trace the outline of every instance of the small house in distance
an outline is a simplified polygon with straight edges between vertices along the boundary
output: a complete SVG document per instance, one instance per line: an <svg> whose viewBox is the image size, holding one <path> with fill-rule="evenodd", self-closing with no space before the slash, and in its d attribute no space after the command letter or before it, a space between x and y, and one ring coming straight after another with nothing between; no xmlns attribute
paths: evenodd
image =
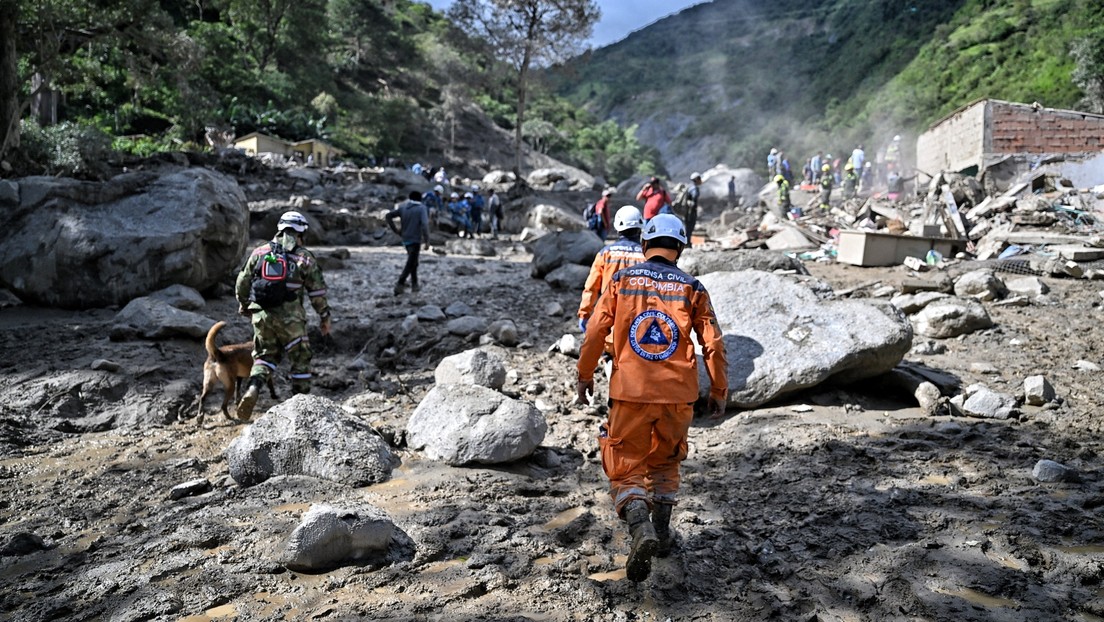
<svg viewBox="0 0 1104 622"><path fill-rule="evenodd" d="M1104 143L1104 115L1068 110L1046 108L1039 104L1024 104L984 98L959 109L935 123L917 139L917 169L924 174L935 175L942 171L956 172L973 175L999 165L1003 178L1033 168L1046 161L1062 160L1073 161L1084 160L1101 154Z"/></svg>
<svg viewBox="0 0 1104 622"><path fill-rule="evenodd" d="M255 131L235 139L234 142L234 147L242 150L249 156L256 156L263 153L271 153L285 156L289 155L290 144L284 140Z"/></svg>
<svg viewBox="0 0 1104 622"><path fill-rule="evenodd" d="M342 151L326 142L318 139L308 139L292 143L276 137L257 132L252 132L234 140L234 147L243 151L248 155L255 157L262 154L274 154L297 161L299 164L316 167L329 167L335 157L342 155Z"/></svg>

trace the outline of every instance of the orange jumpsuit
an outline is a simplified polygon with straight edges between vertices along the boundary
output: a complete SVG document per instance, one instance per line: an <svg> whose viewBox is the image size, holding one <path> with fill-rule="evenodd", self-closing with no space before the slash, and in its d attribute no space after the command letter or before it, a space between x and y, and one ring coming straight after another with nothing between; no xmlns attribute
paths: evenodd
<svg viewBox="0 0 1104 622"><path fill-rule="evenodd" d="M618 515L631 500L675 504L680 481L679 466L688 453L687 436L699 390L696 353L690 330L696 332L711 382L711 397L723 401L727 396L727 366L722 335L707 291L699 281L679 270L673 262L655 255L644 262L618 272L600 299L588 326L577 367L580 382L591 382L608 333L613 332L613 367L609 390L612 404L608 421L601 428L599 442L604 470L610 480L610 492Z"/></svg>
<svg viewBox="0 0 1104 622"><path fill-rule="evenodd" d="M578 312L578 317L583 320L588 320L593 312L601 293L605 291L616 272L624 268L632 266L645 260L639 243L627 238L623 237L606 246L596 254L583 290Z"/></svg>

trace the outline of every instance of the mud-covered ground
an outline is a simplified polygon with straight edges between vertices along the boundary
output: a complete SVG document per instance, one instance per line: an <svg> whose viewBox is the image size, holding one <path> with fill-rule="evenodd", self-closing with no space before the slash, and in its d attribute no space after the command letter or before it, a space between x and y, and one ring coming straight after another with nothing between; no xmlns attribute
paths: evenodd
<svg viewBox="0 0 1104 622"><path fill-rule="evenodd" d="M1061 404L1023 410L1011 421L924 416L907 395L889 394L876 378L858 386L823 388L773 405L694 424L675 521L681 548L639 586L623 578L628 535L611 511L594 437L602 414L570 406L575 361L546 348L573 327L577 295L529 278L528 257L519 246L500 241L500 258L425 256L422 293L395 297L390 290L403 258L399 249L353 248L344 268L327 271L335 314L333 340L324 344L315 333L317 393L349 404L393 439L429 387L436 360L474 345L425 323L404 335L399 326L419 305L464 302L489 319L514 318L526 343L510 350L508 392L534 402L547 416L550 428L542 448L526 462L495 468L450 468L400 448L403 463L388 483L357 489L309 479L279 478L245 489L230 480L222 451L243 427L217 413L221 390L208 399L202 424L192 416L204 357L202 344L188 340L113 342L107 337L113 311L67 312L15 307L0 309L0 481L0 543L10 543L0 563L0 618L16 620L702 620L991 621L1104 620L1104 490L1101 373L1074 369L1077 360L1101 363L1100 282L1048 279L1054 304L1015 308L989 307L997 327L944 343L944 354L907 357L997 390L1019 394L1025 376L1044 373L1057 389ZM312 502L338 503L365 500L387 511L401 531L387 557L312 575L286 571L274 561L283 540ZM893 285L910 276L903 268L866 269L811 263L808 269L841 291L874 280ZM227 289L201 312L232 323L220 341L246 340L250 333ZM1030 476L1035 462L1046 457L1076 468L1081 481L1042 485ZM170 501L170 487L202 476L212 482L211 493ZM117 363L117 372L90 371L97 358ZM21 532L42 537L44 551L32 540L11 538Z"/></svg>

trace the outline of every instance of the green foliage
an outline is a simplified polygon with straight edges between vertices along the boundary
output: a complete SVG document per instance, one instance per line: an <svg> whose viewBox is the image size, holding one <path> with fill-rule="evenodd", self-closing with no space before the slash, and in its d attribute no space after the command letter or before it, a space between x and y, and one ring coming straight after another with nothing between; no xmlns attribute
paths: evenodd
<svg viewBox="0 0 1104 622"><path fill-rule="evenodd" d="M1076 64L1072 74L1073 81L1084 93L1083 101L1089 111L1100 113L1104 113L1104 32L1098 31L1090 34L1074 42L1070 52Z"/></svg>
<svg viewBox="0 0 1104 622"><path fill-rule="evenodd" d="M95 127L66 122L43 128L33 121L24 121L21 125L21 139L20 152L25 159L42 167L47 174L76 176L80 177L94 176L109 152L110 139Z"/></svg>

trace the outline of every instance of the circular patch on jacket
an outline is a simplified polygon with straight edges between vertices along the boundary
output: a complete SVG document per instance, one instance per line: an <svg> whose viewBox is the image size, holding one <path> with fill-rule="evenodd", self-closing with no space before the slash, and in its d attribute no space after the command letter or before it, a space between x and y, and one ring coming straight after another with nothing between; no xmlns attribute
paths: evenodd
<svg viewBox="0 0 1104 622"><path fill-rule="evenodd" d="M631 325L629 335L629 343L634 352L646 360L653 361L659 361L667 359L673 355L678 346L679 334L678 327L672 318L658 310L650 310L642 313L635 318Z"/></svg>

